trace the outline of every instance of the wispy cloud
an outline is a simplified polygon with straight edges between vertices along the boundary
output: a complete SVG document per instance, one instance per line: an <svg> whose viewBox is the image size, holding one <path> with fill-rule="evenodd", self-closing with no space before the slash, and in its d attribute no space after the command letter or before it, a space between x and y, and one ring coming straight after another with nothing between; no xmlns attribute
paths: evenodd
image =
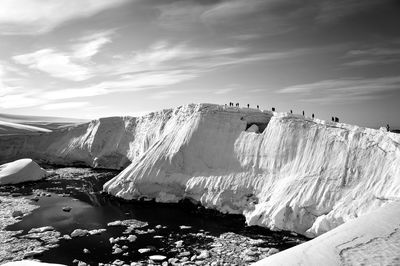
<svg viewBox="0 0 400 266"><path fill-rule="evenodd" d="M72 56L75 58L80 59L87 60L91 58L98 53L99 53L100 49L105 45L112 42L111 37L113 33L112 29L107 31L99 32L78 39L78 43L72 45Z"/></svg>
<svg viewBox="0 0 400 266"><path fill-rule="evenodd" d="M400 63L400 49L394 48L373 48L369 49L365 49L361 50L362 49L352 50L348 51L343 58L349 61L342 65L349 66L353 66L351 67L357 66L357 67L361 66L378 65L385 64Z"/></svg>
<svg viewBox="0 0 400 266"><path fill-rule="evenodd" d="M34 52L13 56L14 62L26 66L31 69L35 69L48 74L53 77L76 81L81 81L86 80L92 77L96 71L90 61L93 56L99 53L100 49L106 44L111 42L111 36L114 31L108 30L106 31L94 33L76 40L68 47L62 51L57 50L53 48L46 48Z"/></svg>
<svg viewBox="0 0 400 266"><path fill-rule="evenodd" d="M43 110L58 110L62 109L79 108L84 107L89 105L89 102L62 102L60 103L46 104L41 106L40 108Z"/></svg>
<svg viewBox="0 0 400 266"><path fill-rule="evenodd" d="M115 0L111 1L107 0L59 0L55 1L37 0L2 0L0 3L0 34L42 34L52 30L65 22L80 18L90 17L104 10L118 6L129 1L127 0Z"/></svg>
<svg viewBox="0 0 400 266"><path fill-rule="evenodd" d="M43 93L42 97L49 100L57 100L64 99L88 97L126 91L139 91L164 87L167 86L182 82L182 81L194 78L193 74L187 72L177 71L170 71L168 72L163 72L145 73L130 75L126 75L118 79L110 81L105 81L94 85L68 89L60 89Z"/></svg>
<svg viewBox="0 0 400 266"><path fill-rule="evenodd" d="M85 67L75 63L71 61L71 56L51 49L43 49L38 51L31 53L14 56L13 60L17 63L28 66L29 68L39 70L48 74L54 77L66 79L76 81L80 81L88 79L92 76L89 69Z"/></svg>
<svg viewBox="0 0 400 266"><path fill-rule="evenodd" d="M296 94L300 95L302 101L321 103L341 103L365 100L375 98L385 92L391 91L400 90L400 77L382 77L380 78L367 78L369 79L354 78L326 80L313 83L290 86L279 90L276 92L283 94Z"/></svg>
<svg viewBox="0 0 400 266"><path fill-rule="evenodd" d="M337 0L333 1L329 0L324 0L317 3L319 9L318 14L316 17L316 21L326 23L331 23L354 14L356 14L367 10L373 8L386 1L387 0L371 0L367 1L351 0Z"/></svg>

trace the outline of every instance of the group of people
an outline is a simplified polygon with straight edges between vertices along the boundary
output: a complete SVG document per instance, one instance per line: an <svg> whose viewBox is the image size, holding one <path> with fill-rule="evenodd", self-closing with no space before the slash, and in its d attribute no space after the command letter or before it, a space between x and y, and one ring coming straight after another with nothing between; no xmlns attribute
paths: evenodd
<svg viewBox="0 0 400 266"><path fill-rule="evenodd" d="M239 103L235 103L235 106L234 103L233 102L229 102L229 106L232 107L234 106L238 107L240 106ZM339 122L339 118L337 117L332 117L332 122ZM274 107L272 107L272 111L275 112L276 110L276 108ZM312 113L312 117L314 120L315 116L314 113ZM302 114L304 116L305 116L305 112L303 109ZM250 104L247 104L247 108L250 108ZM293 110L290 110L290 113L293 114ZM387 125L387 128L389 132L389 125ZM257 105L257 109L259 109L259 105Z"/></svg>
<svg viewBox="0 0 400 266"><path fill-rule="evenodd" d="M235 105L233 102L229 102L229 106L231 107L236 106L234 107L239 107L240 106L239 103L235 103ZM250 108L250 104L247 104L247 108ZM257 105L257 109L259 109L259 105Z"/></svg>

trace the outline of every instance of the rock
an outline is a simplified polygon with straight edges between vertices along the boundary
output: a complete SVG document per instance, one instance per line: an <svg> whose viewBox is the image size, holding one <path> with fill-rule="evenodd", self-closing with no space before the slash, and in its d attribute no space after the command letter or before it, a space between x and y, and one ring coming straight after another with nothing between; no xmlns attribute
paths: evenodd
<svg viewBox="0 0 400 266"><path fill-rule="evenodd" d="M113 250L112 254L118 254L123 252L123 250L119 248L117 248Z"/></svg>
<svg viewBox="0 0 400 266"><path fill-rule="evenodd" d="M205 250L202 250L198 256L197 257L198 260L202 260L206 259L210 257L210 255L209 251Z"/></svg>
<svg viewBox="0 0 400 266"><path fill-rule="evenodd" d="M90 230L88 233L91 235L96 235L100 234L107 231L105 230L107 229L93 229L95 230Z"/></svg>
<svg viewBox="0 0 400 266"><path fill-rule="evenodd" d="M279 250L275 248L270 248L270 250L268 252L268 256L270 256L279 252Z"/></svg>
<svg viewBox="0 0 400 266"><path fill-rule="evenodd" d="M137 250L139 251L137 252L142 253L146 253L151 251L151 249L149 248L142 248Z"/></svg>
<svg viewBox="0 0 400 266"><path fill-rule="evenodd" d="M129 235L127 238L127 239L129 242L133 242L136 241L137 237L134 235Z"/></svg>
<svg viewBox="0 0 400 266"><path fill-rule="evenodd" d="M160 255L153 255L148 257L150 258L150 259L154 261L162 261L166 259L166 256Z"/></svg>
<svg viewBox="0 0 400 266"><path fill-rule="evenodd" d="M88 234L88 230L84 229L76 229L71 233L71 237L73 238L75 237L79 237L86 236Z"/></svg>
<svg viewBox="0 0 400 266"><path fill-rule="evenodd" d="M12 212L12 217L16 218L17 217L22 217L23 215L22 211L17 210Z"/></svg>
<svg viewBox="0 0 400 266"><path fill-rule="evenodd" d="M83 251L85 254L89 254L90 252L88 249L84 248Z"/></svg>
<svg viewBox="0 0 400 266"><path fill-rule="evenodd" d="M180 227L180 229L189 229L193 227L190 226L182 225L178 227Z"/></svg>
<svg viewBox="0 0 400 266"><path fill-rule="evenodd" d="M107 226L111 227L112 226L121 226L122 224L123 223L119 220L116 220L116 221L108 223Z"/></svg>
<svg viewBox="0 0 400 266"><path fill-rule="evenodd" d="M112 265L116 265L120 266L124 265L124 261L122 261L118 259L116 259L112 264Z"/></svg>
<svg viewBox="0 0 400 266"><path fill-rule="evenodd" d="M29 230L28 234L37 233L42 233L46 231L50 231L55 230L54 227L50 226L43 226L45 227L33 228L30 230Z"/></svg>
<svg viewBox="0 0 400 266"><path fill-rule="evenodd" d="M178 257L181 257L190 256L190 252L188 251L184 251L186 252L182 252L178 254Z"/></svg>
<svg viewBox="0 0 400 266"><path fill-rule="evenodd" d="M68 206L64 207L61 209L65 212L70 212L72 208Z"/></svg>
<svg viewBox="0 0 400 266"><path fill-rule="evenodd" d="M245 262L252 262L256 261L256 258L251 256L245 256L244 259Z"/></svg>
<svg viewBox="0 0 400 266"><path fill-rule="evenodd" d="M175 242L176 247L178 247L178 248L183 246L183 240L180 240Z"/></svg>
<svg viewBox="0 0 400 266"><path fill-rule="evenodd" d="M66 240L68 240L72 239L71 236L70 236L66 234L65 236L64 234L62 238Z"/></svg>

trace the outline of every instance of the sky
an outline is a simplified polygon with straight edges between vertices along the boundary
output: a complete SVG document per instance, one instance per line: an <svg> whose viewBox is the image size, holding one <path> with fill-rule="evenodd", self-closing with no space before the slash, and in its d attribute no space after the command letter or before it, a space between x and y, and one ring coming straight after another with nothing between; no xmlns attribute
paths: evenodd
<svg viewBox="0 0 400 266"><path fill-rule="evenodd" d="M0 0L0 113L83 118L93 118L120 115L136 115L190 103L213 103L222 104L233 102L269 110L273 107L278 111L314 113L317 118L328 120L333 116L339 117L341 122L371 127L385 126L400 127L400 1L394 0L142 0Z"/></svg>

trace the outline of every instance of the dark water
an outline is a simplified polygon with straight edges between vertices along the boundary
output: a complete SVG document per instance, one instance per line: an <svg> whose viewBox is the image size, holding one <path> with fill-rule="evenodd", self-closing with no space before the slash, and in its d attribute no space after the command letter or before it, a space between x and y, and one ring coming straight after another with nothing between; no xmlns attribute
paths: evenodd
<svg viewBox="0 0 400 266"><path fill-rule="evenodd" d="M246 226L243 216L229 215L223 215L213 211L206 210L187 202L176 204L163 204L152 202L130 202L121 200L101 192L103 184L118 173L114 171L103 171L84 168L56 168L52 176L44 181L13 186L0 187L0 192L12 192L16 197L20 193L29 198L33 198L32 192L38 189L50 193L51 197L43 196L36 202L40 207L24 218L19 222L8 227L7 230L24 230L23 235L33 228L51 225L63 235L68 234L77 228L90 230L104 228L108 231L98 235L74 238L70 240L61 240L58 247L45 252L38 258L42 261L49 262L56 262L71 265L74 259L82 260L93 265L99 262L108 263L117 259L133 261L146 260L151 254L161 254L171 257L177 254L177 250L174 250L174 241L184 240L187 250L202 249L208 249L213 238L199 236L195 236L196 233L205 232L209 235L217 237L221 234L231 232L257 239L264 239L267 247L275 247L281 250L297 245L295 237L286 232L273 232L263 228ZM154 233L138 235L133 232L138 238L134 243L124 242L131 250L149 247L153 249L150 253L142 254L133 251L127 256L113 254L109 238L121 236L126 227L107 227L107 223L117 220L124 220L133 219L148 222L148 225L140 230L155 229ZM72 207L71 212L65 212L61 209L66 206ZM183 230L178 227L182 224L192 228ZM85 254L81 251L85 248L89 249L91 253ZM156 234L164 237L161 239L153 239ZM167 228L156 229L157 224ZM59 196L65 193L70 196Z"/></svg>

